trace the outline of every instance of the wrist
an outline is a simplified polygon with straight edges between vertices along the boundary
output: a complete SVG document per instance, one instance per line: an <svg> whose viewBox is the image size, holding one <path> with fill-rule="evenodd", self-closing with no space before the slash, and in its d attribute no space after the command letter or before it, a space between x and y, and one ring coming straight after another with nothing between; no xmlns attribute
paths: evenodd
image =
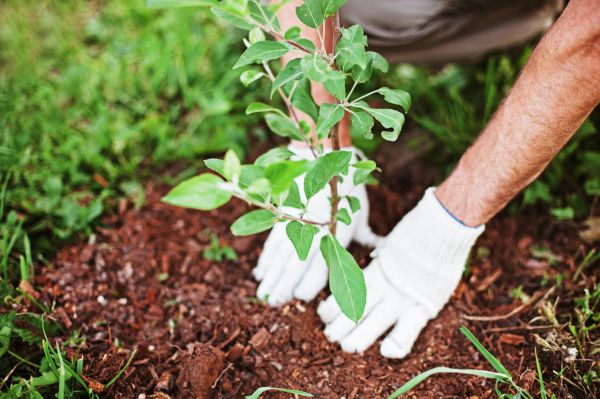
<svg viewBox="0 0 600 399"><path fill-rule="evenodd" d="M486 226L482 225L474 227L467 226L454 216L449 213L436 197L434 187L427 189L424 196L415 208L408 213L389 235L382 250L382 254L386 252L386 247L390 246L389 255L393 264L394 250L399 249L404 252L412 252L415 256L427 258L432 264L447 265L456 265L463 266L474 243L484 230Z"/></svg>

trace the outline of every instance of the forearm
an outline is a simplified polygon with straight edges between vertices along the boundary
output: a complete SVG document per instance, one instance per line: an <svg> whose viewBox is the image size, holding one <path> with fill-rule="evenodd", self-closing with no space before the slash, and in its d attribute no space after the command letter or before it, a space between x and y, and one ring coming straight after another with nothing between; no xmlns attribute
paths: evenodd
<svg viewBox="0 0 600 399"><path fill-rule="evenodd" d="M571 137L600 100L600 8L592 2L584 0L573 0L556 23L540 42L509 95L480 137L463 156L454 172L436 191L437 197L448 210L467 225L475 226L486 222L497 213L519 192L536 178Z"/></svg>

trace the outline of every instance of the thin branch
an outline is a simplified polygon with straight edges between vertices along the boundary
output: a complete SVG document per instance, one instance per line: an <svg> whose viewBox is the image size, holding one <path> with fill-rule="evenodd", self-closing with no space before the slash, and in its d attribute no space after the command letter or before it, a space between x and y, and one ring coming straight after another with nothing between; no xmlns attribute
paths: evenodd
<svg viewBox="0 0 600 399"><path fill-rule="evenodd" d="M241 191L234 187L232 194L236 197L245 201L249 204L269 211L277 216L277 218L292 221L296 221L301 223L310 224L317 226L326 226L329 224L325 222L319 222L303 218L304 217L298 217L283 213L276 207L272 204L268 203L263 203L255 200L247 196Z"/></svg>
<svg viewBox="0 0 600 399"><path fill-rule="evenodd" d="M338 193L338 176L336 175L331 179L329 183L331 191L331 210L329 227L330 233L334 236L336 235L337 219L338 208L340 199ZM333 33L332 36L332 46L334 52L335 50L339 36L340 22L339 24L338 12L332 16ZM333 129L331 136L332 151L336 151L340 149L339 138L339 134L340 122L338 122ZM336 70L337 68L334 62L332 66ZM339 104L339 100L335 99L337 104Z"/></svg>
<svg viewBox="0 0 600 399"><path fill-rule="evenodd" d="M285 94L281 88L276 89L284 102L291 116L294 121L297 128L302 134L304 140L310 149L314 157L317 158L317 155L307 136L302 132L300 125L300 121L298 116L291 102L291 99ZM273 84L275 80L275 77L270 67L267 62L263 62L262 64L268 76Z"/></svg>

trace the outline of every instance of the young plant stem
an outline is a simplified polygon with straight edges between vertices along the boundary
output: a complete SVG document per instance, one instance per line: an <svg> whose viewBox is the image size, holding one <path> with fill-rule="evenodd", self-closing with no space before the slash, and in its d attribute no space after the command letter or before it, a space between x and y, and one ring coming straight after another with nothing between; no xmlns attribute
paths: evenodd
<svg viewBox="0 0 600 399"><path fill-rule="evenodd" d="M323 227L328 225L328 223L315 221L282 213L279 208L270 203L265 203L257 201L246 195L240 189L234 188L232 192L233 195L238 198L241 199L249 204L269 211L274 214L280 219L292 221L296 221L301 223L310 224Z"/></svg>
<svg viewBox="0 0 600 399"><path fill-rule="evenodd" d="M331 191L331 209L329 229L331 234L334 236L336 235L337 217L339 203L338 186L338 176L334 176L329 183ZM331 17L334 30L332 34L332 51L335 51L339 37L340 31L339 15L336 13ZM339 140L339 134L340 122L338 122L331 131L331 139L332 151L336 151L340 149ZM333 69L337 69L335 62L332 65ZM336 103L339 104L339 100L335 99Z"/></svg>
<svg viewBox="0 0 600 399"><path fill-rule="evenodd" d="M300 121L298 116L291 102L291 98L286 95L280 87L276 90L284 102L287 108L290 115L299 131L302 132L300 125ZM262 65L272 83L275 81L275 77L268 63L269 62L263 62ZM317 158L317 155L308 137L304 134L302 134L304 141L310 149L314 157Z"/></svg>
<svg viewBox="0 0 600 399"><path fill-rule="evenodd" d="M295 42L296 41L286 39L283 35L263 25L256 25L268 34L274 37L279 40L289 44L306 53L311 55L316 54L320 56L321 58L329 63L329 58L323 55L321 52L312 50Z"/></svg>

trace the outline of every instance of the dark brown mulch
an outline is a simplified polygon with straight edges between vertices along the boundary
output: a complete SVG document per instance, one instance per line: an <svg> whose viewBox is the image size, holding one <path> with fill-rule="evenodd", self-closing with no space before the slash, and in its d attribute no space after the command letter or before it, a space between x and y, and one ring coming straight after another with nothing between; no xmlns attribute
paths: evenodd
<svg viewBox="0 0 600 399"><path fill-rule="evenodd" d="M88 338L83 350L86 379L104 384L124 365L133 349L137 351L131 365L117 383L104 392L105 397L127 398L146 397L208 398L212 389L216 398L241 398L261 386L276 386L305 390L321 398L384 398L409 378L432 367L443 365L461 368L491 368L458 330L461 325L467 325L503 363L523 387L536 391L533 332L519 327L536 315L536 310L525 311L496 323L463 320L462 315L503 315L521 304L509 296L510 290L521 285L530 294L542 289L540 281L544 275L561 272L572 273L585 248L571 225L553 223L545 216L523 213L519 217L503 215L491 222L474 253L469 274L462 281L453 298L437 318L429 323L409 356L401 361L381 358L376 345L363 354L347 354L326 340L322 332L323 326L315 312L318 301L307 303L293 302L278 309L269 308L255 299L256 284L250 273L258 258L265 235L235 239L228 230L230 223L248 208L237 200L216 211L198 212L174 207L158 202L168 187L148 185L147 203L141 210L129 209L105 220L106 227L98 229L94 241L72 245L60 251L53 263L36 282L43 287L47 297L56 301L58 311ZM370 188L372 208L371 223L379 234L386 233L419 198L424 186L411 182L411 189L401 196L403 182L399 180L389 186ZM493 396L494 383L473 377L446 375L433 378L415 389L410 398L487 398ZM238 252L239 260L219 263L203 259L202 251L210 242L210 232L217 234L222 244L230 245ZM549 248L561 258L553 266L549 261L532 258L529 250L535 245ZM351 249L363 267L369 262L369 249L352 244ZM542 354L543 364L561 364L556 354ZM268 394L272 397L290 397L286 395Z"/></svg>

